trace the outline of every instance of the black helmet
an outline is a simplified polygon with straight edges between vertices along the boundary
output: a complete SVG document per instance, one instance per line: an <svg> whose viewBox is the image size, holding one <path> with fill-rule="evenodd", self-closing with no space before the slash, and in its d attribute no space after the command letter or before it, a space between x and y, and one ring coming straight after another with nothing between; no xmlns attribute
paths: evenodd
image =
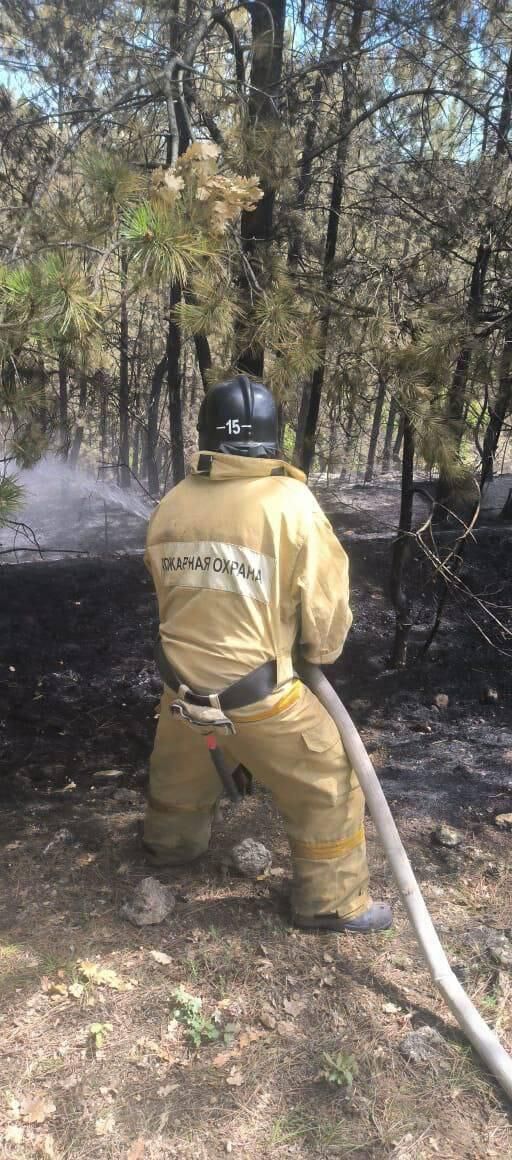
<svg viewBox="0 0 512 1160"><path fill-rule="evenodd" d="M274 458L279 455L277 410L271 392L261 383L251 381L246 375L240 375L235 378L215 385L210 388L202 402L198 416L199 449L249 457Z"/></svg>

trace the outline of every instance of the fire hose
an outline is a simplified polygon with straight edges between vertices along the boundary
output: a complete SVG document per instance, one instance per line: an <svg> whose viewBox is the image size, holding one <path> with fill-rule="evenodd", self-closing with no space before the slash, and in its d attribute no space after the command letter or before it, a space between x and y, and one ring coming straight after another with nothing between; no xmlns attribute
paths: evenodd
<svg viewBox="0 0 512 1160"><path fill-rule="evenodd" d="M373 765L354 724L334 689L318 666L302 661L296 666L299 676L325 708L338 728L347 756L358 778L378 835L385 852L418 943L433 980L465 1035L509 1097L512 1098L512 1058L505 1050L494 1031L487 1025L467 995L450 966L425 903Z"/></svg>

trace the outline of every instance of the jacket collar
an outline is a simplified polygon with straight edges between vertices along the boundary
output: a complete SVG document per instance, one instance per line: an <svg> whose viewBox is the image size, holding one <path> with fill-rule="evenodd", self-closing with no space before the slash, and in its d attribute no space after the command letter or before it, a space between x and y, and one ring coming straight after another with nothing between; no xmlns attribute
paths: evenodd
<svg viewBox="0 0 512 1160"><path fill-rule="evenodd" d="M192 458L189 464L192 475L205 474L204 470L200 469L199 462L200 458L207 456L211 463L209 478L213 480L225 480L237 478L255 478L268 477L273 475L284 475L302 482L306 481L306 475L300 470L280 459L255 458L224 454L219 452L198 452Z"/></svg>

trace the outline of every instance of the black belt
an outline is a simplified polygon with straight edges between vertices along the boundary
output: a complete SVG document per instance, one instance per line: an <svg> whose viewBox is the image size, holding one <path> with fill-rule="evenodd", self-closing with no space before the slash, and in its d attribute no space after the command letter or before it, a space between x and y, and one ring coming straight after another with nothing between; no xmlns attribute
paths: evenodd
<svg viewBox="0 0 512 1160"><path fill-rule="evenodd" d="M271 659L228 687L218 694L219 704L224 712L232 711L262 700L274 691L277 683L277 663L275 659ZM168 660L160 640L158 640L154 649L154 657L161 676L165 684L177 693L182 684L186 684L179 676ZM209 707L211 703L208 695L199 694L189 690L184 699L195 705Z"/></svg>

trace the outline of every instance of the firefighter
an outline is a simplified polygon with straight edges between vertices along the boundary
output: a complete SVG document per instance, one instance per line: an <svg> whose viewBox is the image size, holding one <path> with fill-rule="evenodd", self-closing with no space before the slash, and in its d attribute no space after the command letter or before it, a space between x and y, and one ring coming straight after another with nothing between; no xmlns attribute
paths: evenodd
<svg viewBox="0 0 512 1160"><path fill-rule="evenodd" d="M159 664L165 683L150 770L150 787L144 830L144 846L155 865L181 864L201 856L208 848L214 812L222 787L208 748L217 744L226 762L243 765L270 790L286 826L293 863L292 912L294 924L302 929L365 932L387 929L393 920L389 905L369 899L364 829L364 798L333 721L314 695L294 675L293 659L298 653L313 664L332 664L340 654L351 623L347 556L299 470L284 462L279 452L277 411L270 391L242 375L210 388L202 403L198 419L199 447L188 476L164 497L150 519L145 559L156 587L160 625Z"/></svg>

